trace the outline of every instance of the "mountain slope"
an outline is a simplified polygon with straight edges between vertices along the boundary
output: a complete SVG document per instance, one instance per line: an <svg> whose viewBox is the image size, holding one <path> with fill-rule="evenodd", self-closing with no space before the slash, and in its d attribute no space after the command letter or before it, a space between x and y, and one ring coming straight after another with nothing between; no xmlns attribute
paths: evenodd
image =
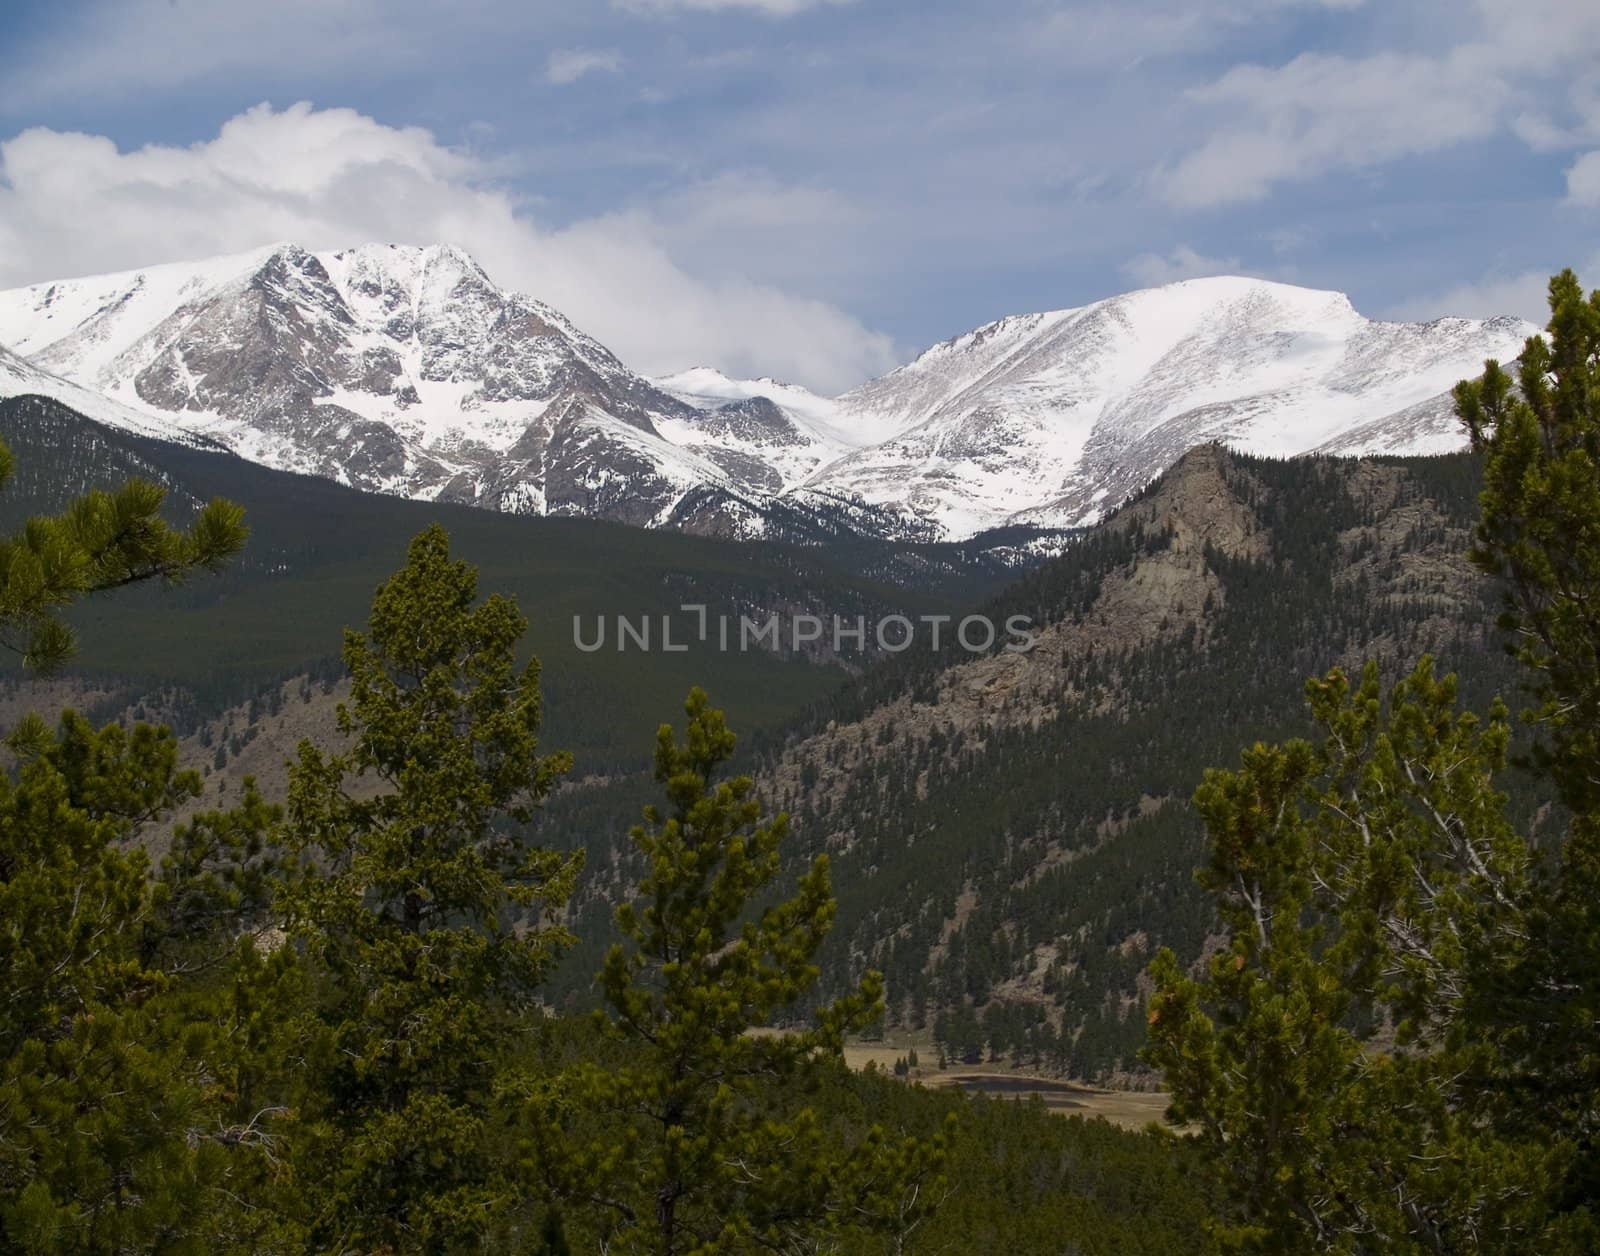
<svg viewBox="0 0 1600 1256"><path fill-rule="evenodd" d="M1209 445L1192 452L1138 499L980 609L996 623L1021 613L1041 627L1030 653L911 652L873 667L751 760L766 800L792 814L796 865L825 850L832 861L840 914L822 957L825 988L837 993L870 964L887 974L892 1025L935 1028L952 1056L973 1062L985 1049L1091 1079L1130 1072L1143 1036L1142 974L1156 946L1171 944L1186 961L1200 956L1219 929L1191 874L1204 855L1203 832L1188 802L1206 767L1231 765L1249 742L1307 733L1304 678L1378 656L1390 682L1424 650L1463 675L1463 698L1481 708L1493 692L1514 694L1516 677L1493 638L1493 591L1463 557L1476 514L1477 468L1468 455L1415 459L1257 459ZM556 800L551 819L574 837L635 800L624 782ZM586 883L581 914L585 936L595 935L627 872L609 864Z"/></svg>
<svg viewBox="0 0 1600 1256"><path fill-rule="evenodd" d="M958 663L926 657L866 678L768 761L764 776L809 848L832 851L841 892L839 924L827 965L834 983L866 959L885 968L901 1018L942 1022L948 1046L968 1052L974 1035L993 1050L1051 1057L1056 1066L1088 1077L1130 1069L1143 1034L1141 973L1157 945L1171 944L1186 961L1199 956L1218 928L1190 875L1203 856L1203 834L1188 802L1206 767L1231 765L1249 742L1305 733L1304 677L1379 657L1390 683L1425 650L1462 675L1464 695L1480 707L1493 692L1514 693L1516 679L1493 638L1493 590L1464 560L1476 509L1476 467L1468 455L1410 461L1258 460L1207 447L1188 454L1169 474L1075 549L1008 590L989 614L1027 613L1046 625L1033 652Z"/></svg>
<svg viewBox="0 0 1600 1256"><path fill-rule="evenodd" d="M656 422L693 419L697 411L650 385L547 305L495 287L471 258L451 247L368 246L325 256L282 245L237 256L28 288L0 294L0 341L41 367L165 424L174 437L201 436L268 466L324 476L362 489L524 513L602 517L655 527L689 522L699 531L759 532L759 506L747 500L739 476L661 437Z"/></svg>
<svg viewBox="0 0 1600 1256"><path fill-rule="evenodd" d="M827 692L862 660L825 651L722 650L697 641L685 652L661 649L662 616L670 616L679 645L690 639L695 617L679 610L683 603L707 604L714 616L872 615L928 611L981 596L1012 578L1006 568L956 547L921 547L860 540L847 547L802 547L641 531L595 520L534 518L356 492L324 479L274 471L214 450L184 447L95 423L44 396L0 399L0 434L15 455L16 475L0 496L0 529L13 529L31 514L58 509L72 495L136 475L165 484L178 521L216 494L244 505L252 536L243 554L221 576L200 578L175 590L139 589L82 604L70 616L84 637L76 675L134 696L181 690L181 709L195 711L244 700L284 678L323 668L339 651L343 628L364 622L374 588L403 562L407 541L434 520L447 526L460 553L481 567L483 588L516 596L531 621L527 645L543 658L552 707L551 735L578 754L580 772L647 763L652 732L696 682L714 685L750 726L771 726ZM657 649L619 648L616 617L653 626ZM575 635L579 622L588 641L602 618L611 628L603 651L580 650Z"/></svg>
<svg viewBox="0 0 1600 1256"><path fill-rule="evenodd" d="M1305 732L1303 678L1375 654L1390 671L1428 649L1460 674L1470 704L1515 691L1514 673L1493 640L1493 591L1462 558L1476 513L1477 469L1471 457L1267 460L1205 445L1057 558L995 593L999 574L959 548L855 541L819 550L642 532L593 521L535 519L380 497L99 426L42 397L0 402L0 433L18 452L18 478L0 500L6 526L89 485L140 473L168 484L179 516L215 492L243 501L256 531L244 556L223 575L174 591L138 590L79 608L85 655L75 675L107 717L135 706L178 723L225 781L250 770L269 783L297 736L326 722L340 628L362 621L373 587L400 562L406 538L434 517L445 521L460 553L482 566L482 587L518 595L545 666L550 744L573 748L584 785L551 801L546 834L592 852L575 915L584 943L556 980L555 997L585 997L614 903L630 883L625 823L655 790L643 769L652 728L671 715L690 683L703 683L731 713L768 802L793 813L796 863L824 850L833 858L840 916L822 958L826 988L840 990L869 962L887 972L894 1023L933 1027L958 1059L986 1048L1087 1077L1127 1072L1142 1034L1140 974L1157 944L1197 957L1217 928L1190 875L1204 844L1188 800L1205 767L1232 764L1243 744ZM1027 653L911 650L848 676L825 658L695 647L681 653L578 649L573 618L671 616L686 601L747 614L956 615L972 607L998 623L1022 614L1035 624L1039 643Z"/></svg>
<svg viewBox="0 0 1600 1256"><path fill-rule="evenodd" d="M663 421L660 428L674 442L702 452L706 457L775 495L791 490L822 466L861 444L832 425L836 404L801 387L769 379L733 380L712 368L697 368L653 381L661 389L693 409L692 417Z"/></svg>
<svg viewBox="0 0 1600 1256"><path fill-rule="evenodd" d="M107 427L157 439L208 448L221 448L207 438L175 428L169 424L121 404L41 368L0 346L0 398L27 395L48 397Z"/></svg>
<svg viewBox="0 0 1600 1256"><path fill-rule="evenodd" d="M1460 446L1445 391L1489 357L1513 358L1532 327L1513 319L1399 324L1365 320L1342 295L1235 277L1188 281L1071 309L1007 318L932 348L909 365L833 400L773 380L735 381L705 367L650 382L546 304L499 288L458 248L375 245L316 255L288 243L229 257L0 292L0 341L34 368L106 399L101 416L179 439L212 441L268 466L314 474L367 490L538 515L581 516L709 534L823 540L851 531L894 537L965 539L998 527L1074 528L1101 518L1193 447L1215 439L1254 454L1436 452ZM27 383L0 369L0 391L27 392ZM101 403L40 384L82 410Z"/></svg>
<svg viewBox="0 0 1600 1256"><path fill-rule="evenodd" d="M1004 319L932 348L915 361L838 399L840 420L897 429L894 435L821 469L810 482L933 518L954 535L1011 522L1073 527L1097 520L1192 447L1217 439L1246 452L1279 456L1327 449L1342 452L1435 453L1462 446L1445 394L1460 378L1480 373L1485 357L1512 358L1535 328L1516 319L1446 319L1424 324L1375 323L1359 315L1344 296L1251 279L1216 278L1189 281L1120 296L1080 308Z"/></svg>

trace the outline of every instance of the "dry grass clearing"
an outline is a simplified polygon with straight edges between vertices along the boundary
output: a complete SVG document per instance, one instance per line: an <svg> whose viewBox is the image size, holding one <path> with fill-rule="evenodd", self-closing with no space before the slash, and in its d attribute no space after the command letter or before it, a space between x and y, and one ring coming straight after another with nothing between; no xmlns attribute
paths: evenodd
<svg viewBox="0 0 1600 1256"><path fill-rule="evenodd" d="M906 1059L913 1048L918 1053L918 1066L911 1072L909 1080L932 1089L955 1087L997 1098L1038 1099L1053 1113L1100 1118L1127 1129L1140 1130L1153 1123L1164 1126L1167 1097L1163 1092L1102 1089L1003 1066L971 1066L956 1064L942 1070L937 1065L938 1049L931 1041L915 1040L852 1043L846 1046L844 1054L848 1067L861 1070L871 1066L891 1075L897 1060Z"/></svg>

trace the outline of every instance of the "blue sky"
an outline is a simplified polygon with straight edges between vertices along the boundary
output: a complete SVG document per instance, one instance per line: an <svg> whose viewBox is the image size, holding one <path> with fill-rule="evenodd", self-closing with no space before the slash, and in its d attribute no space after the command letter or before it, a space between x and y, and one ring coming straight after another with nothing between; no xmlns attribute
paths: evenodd
<svg viewBox="0 0 1600 1256"><path fill-rule="evenodd" d="M273 5L164 0L10 5L0 17L0 286L242 249L286 237L323 249L378 238L462 243L501 281L547 298L642 369L659 372L703 362L839 390L933 342L1004 314L1073 305L1137 286L1207 273L1244 272L1344 291L1370 316L1538 314L1543 278L1564 264L1600 272L1600 5L1590 0L816 0L462 0L281 0Z"/></svg>

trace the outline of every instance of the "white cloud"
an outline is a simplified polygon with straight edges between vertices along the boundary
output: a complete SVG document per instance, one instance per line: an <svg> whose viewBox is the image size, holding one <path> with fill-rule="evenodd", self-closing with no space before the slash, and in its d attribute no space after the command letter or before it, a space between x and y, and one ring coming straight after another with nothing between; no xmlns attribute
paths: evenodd
<svg viewBox="0 0 1600 1256"><path fill-rule="evenodd" d="M1334 169L1363 168L1489 135L1497 128L1511 89L1504 83L1483 75L1474 55L1439 60L1387 53L1358 60L1307 53L1276 69L1241 65L1191 96L1199 104L1241 110L1250 120L1248 124L1224 128L1191 154L1158 175L1158 183L1169 201L1180 207L1210 207L1260 199L1278 182L1321 174Z"/></svg>
<svg viewBox="0 0 1600 1256"><path fill-rule="evenodd" d="M1476 0L1478 27L1436 53L1419 54L1385 51L1358 58L1305 53L1279 66L1239 65L1188 95L1197 110L1216 112L1224 121L1195 151L1155 171L1151 181L1166 202L1181 208L1203 208L1260 200L1278 184L1339 171L1368 169L1510 130L1536 149L1560 148L1582 134L1528 104L1533 87L1562 77L1600 56L1600 7L1591 0ZM1571 84L1571 108L1581 115L1590 108L1581 77ZM1445 6L1440 18L1457 16L1453 6Z"/></svg>
<svg viewBox="0 0 1600 1256"><path fill-rule="evenodd" d="M615 73L621 69L622 58L619 52L581 49L567 49L552 52L547 60L545 75L547 81L556 85L566 85L576 82L587 74L596 72Z"/></svg>
<svg viewBox="0 0 1600 1256"><path fill-rule="evenodd" d="M1491 46L1495 62L1515 69L1552 71L1563 65L1590 61L1600 42L1600 8L1590 0L1474 0L1480 16L1484 43Z"/></svg>
<svg viewBox="0 0 1600 1256"><path fill-rule="evenodd" d="M1204 256L1188 245L1179 245L1169 254L1164 256L1152 253L1141 254L1122 265L1121 270L1131 279L1142 286L1155 287L1188 279L1225 274L1248 274L1237 257L1217 258Z"/></svg>
<svg viewBox="0 0 1600 1256"><path fill-rule="evenodd" d="M1491 276L1479 281L1459 284L1435 295L1408 300L1386 311L1388 318L1409 321L1425 321L1447 316L1482 318L1511 314L1542 324L1549 317L1546 297L1550 275L1543 271L1529 271L1509 275Z"/></svg>
<svg viewBox="0 0 1600 1256"><path fill-rule="evenodd" d="M828 187L783 182L760 169L729 171L664 194L652 204L647 228L666 251L698 274L760 274L778 285L803 286L871 251L875 221L857 206Z"/></svg>
<svg viewBox="0 0 1600 1256"><path fill-rule="evenodd" d="M1567 171L1567 198L1572 204L1592 208L1600 208L1600 149L1581 155Z"/></svg>
<svg viewBox="0 0 1600 1256"><path fill-rule="evenodd" d="M1482 318L1513 314L1543 327L1549 318L1548 293L1550 279L1566 262L1548 267L1511 273L1492 273L1478 280L1460 283L1440 293L1403 302L1386 311L1386 317L1408 320L1426 320L1446 316ZM1580 280L1589 288L1600 287L1600 251L1576 268Z"/></svg>
<svg viewBox="0 0 1600 1256"><path fill-rule="evenodd" d="M827 390L840 390L894 364L892 342L834 306L753 282L708 279L683 269L665 246L666 228L646 211L607 215L550 231L537 225L473 157L441 145L425 129L389 127L350 109L317 109L304 102L280 111L263 104L229 120L212 139L184 148L153 145L124 153L108 138L36 128L0 143L0 287L244 250L275 240L293 240L313 249L333 249L368 241L453 242L473 253L497 281L549 301L639 369L654 374L705 361L742 374L773 374Z"/></svg>
<svg viewBox="0 0 1600 1256"><path fill-rule="evenodd" d="M1575 128L1562 126L1547 114L1536 111L1529 111L1512 118L1510 125L1512 132L1534 152L1557 151L1570 148L1580 142L1581 132Z"/></svg>

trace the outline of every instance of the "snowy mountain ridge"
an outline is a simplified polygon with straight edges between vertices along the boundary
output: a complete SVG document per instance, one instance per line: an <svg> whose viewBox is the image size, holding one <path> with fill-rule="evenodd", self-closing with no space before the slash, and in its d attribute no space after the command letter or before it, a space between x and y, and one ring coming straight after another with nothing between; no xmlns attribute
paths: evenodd
<svg viewBox="0 0 1600 1256"><path fill-rule="evenodd" d="M932 347L909 364L834 399L773 380L734 380L707 366L649 381L535 297L499 289L467 253L449 246L372 245L321 255L287 243L228 257L0 291L0 395L42 391L107 424L178 441L214 443L271 466L323 475L363 489L527 513L581 515L730 536L770 535L774 520L831 514L856 529L959 538L1011 523L1061 529L1093 522L1198 444L1218 439L1253 453L1437 452L1462 445L1447 390L1489 358L1512 359L1534 327L1514 319L1384 323L1363 318L1343 295L1244 278L1197 279L1062 310L1004 318Z"/></svg>
<svg viewBox="0 0 1600 1256"><path fill-rule="evenodd" d="M1449 390L1460 379L1481 373L1485 358L1513 359L1535 327L1515 318L1389 324L1363 318L1344 295L1253 279L1218 276L1141 290L1073 309L1006 318L934 347L909 364L838 399L843 422L858 414L899 426L895 435L823 469L828 482L873 502L937 516L955 533L1017 522L1061 527L1091 524L1196 445L1219 440L1249 453L1287 456L1312 452L1437 453L1466 444L1452 414Z"/></svg>

